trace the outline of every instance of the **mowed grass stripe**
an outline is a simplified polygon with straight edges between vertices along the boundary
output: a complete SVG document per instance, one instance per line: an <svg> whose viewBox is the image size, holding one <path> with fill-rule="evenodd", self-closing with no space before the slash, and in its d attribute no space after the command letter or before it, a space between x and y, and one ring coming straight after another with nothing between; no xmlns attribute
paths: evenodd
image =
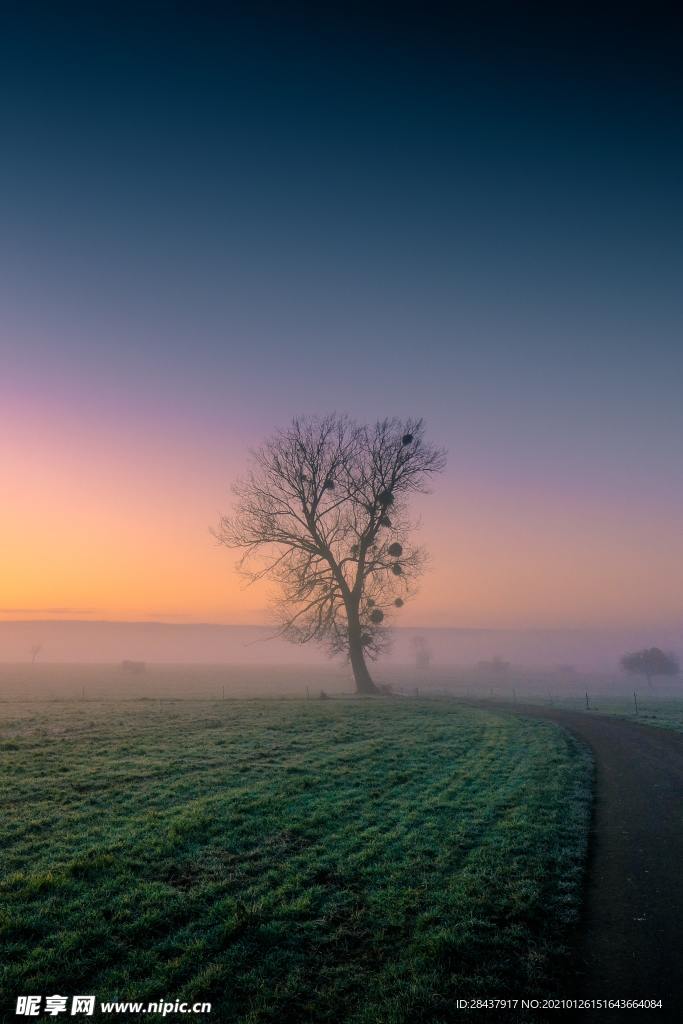
<svg viewBox="0 0 683 1024"><path fill-rule="evenodd" d="M214 706L56 705L13 710L0 730L3 773L2 990L11 997L22 992L95 992L101 998L211 1000L215 1019L230 1021L431 1021L463 1019L452 1003L456 997L547 991L578 908L590 803L591 763L586 751L556 726L437 701L292 701L216 702Z"/></svg>

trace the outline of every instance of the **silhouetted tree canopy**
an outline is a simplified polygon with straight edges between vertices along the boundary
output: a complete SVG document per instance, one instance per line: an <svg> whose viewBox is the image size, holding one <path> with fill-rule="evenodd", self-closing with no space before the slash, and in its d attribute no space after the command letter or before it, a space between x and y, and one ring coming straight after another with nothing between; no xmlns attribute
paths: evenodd
<svg viewBox="0 0 683 1024"><path fill-rule="evenodd" d="M348 654L359 692L377 692L366 666L366 657L375 658L387 643L386 616L401 608L425 566L425 552L408 541L414 525L408 515L410 495L427 491L429 478L445 467L445 451L426 443L423 420L384 419L372 425L359 424L345 416L332 415L322 418L296 418L252 453L250 472L234 486L236 501L231 513L222 517L214 534L223 545L244 550L238 568L250 581L269 578L279 586L274 606L279 635L299 644L313 640L325 643L331 652Z"/></svg>
<svg viewBox="0 0 683 1024"><path fill-rule="evenodd" d="M680 665L677 656L670 652L665 652L655 646L626 654L621 658L621 666L624 671L633 674L646 676L649 686L653 676L670 676L677 675L680 671Z"/></svg>

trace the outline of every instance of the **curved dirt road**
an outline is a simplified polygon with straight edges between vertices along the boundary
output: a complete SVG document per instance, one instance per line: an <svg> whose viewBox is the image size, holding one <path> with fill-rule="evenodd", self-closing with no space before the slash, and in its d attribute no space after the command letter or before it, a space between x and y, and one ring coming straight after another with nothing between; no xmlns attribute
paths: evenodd
<svg viewBox="0 0 683 1024"><path fill-rule="evenodd" d="M571 712L531 705L515 707L515 713L552 720L572 731L591 747L595 755L596 785L584 909L571 995L595 998L653 998L663 1000L662 1010L576 1012L576 1019L586 1021L683 1020L683 734L596 714Z"/></svg>

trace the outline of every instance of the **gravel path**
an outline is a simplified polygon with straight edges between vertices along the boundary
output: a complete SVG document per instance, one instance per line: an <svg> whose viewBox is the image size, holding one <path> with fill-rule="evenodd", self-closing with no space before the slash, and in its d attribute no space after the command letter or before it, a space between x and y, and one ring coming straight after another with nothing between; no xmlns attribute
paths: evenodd
<svg viewBox="0 0 683 1024"><path fill-rule="evenodd" d="M578 1021L683 1020L683 735L610 717L527 705L517 707L515 713L551 720L573 732L593 749L596 767L596 785L583 918L576 958L576 977L572 981L572 995L596 998L654 998L663 1000L662 1010L575 1013ZM568 1019L568 1015L558 1011L557 1019Z"/></svg>

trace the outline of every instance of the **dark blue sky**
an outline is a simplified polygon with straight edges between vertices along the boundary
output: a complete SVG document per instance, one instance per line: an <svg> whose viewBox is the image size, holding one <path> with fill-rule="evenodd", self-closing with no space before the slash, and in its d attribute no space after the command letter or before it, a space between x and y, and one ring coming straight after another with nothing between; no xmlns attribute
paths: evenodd
<svg viewBox="0 0 683 1024"><path fill-rule="evenodd" d="M231 467L244 447L294 413L344 409L364 418L418 412L451 450L449 493L484 478L489 489L613 501L613 516L640 515L623 545L632 550L643 515L670 546L669 519L683 509L678 449L683 431L681 314L683 140L680 23L649 5L608 15L574 5L475 5L469 14L448 15L402 6L353 5L337 15L276 4L4 4L0 36L1 400L17 422L68 424L73 432L130 430L140 441L151 430L223 453Z"/></svg>

